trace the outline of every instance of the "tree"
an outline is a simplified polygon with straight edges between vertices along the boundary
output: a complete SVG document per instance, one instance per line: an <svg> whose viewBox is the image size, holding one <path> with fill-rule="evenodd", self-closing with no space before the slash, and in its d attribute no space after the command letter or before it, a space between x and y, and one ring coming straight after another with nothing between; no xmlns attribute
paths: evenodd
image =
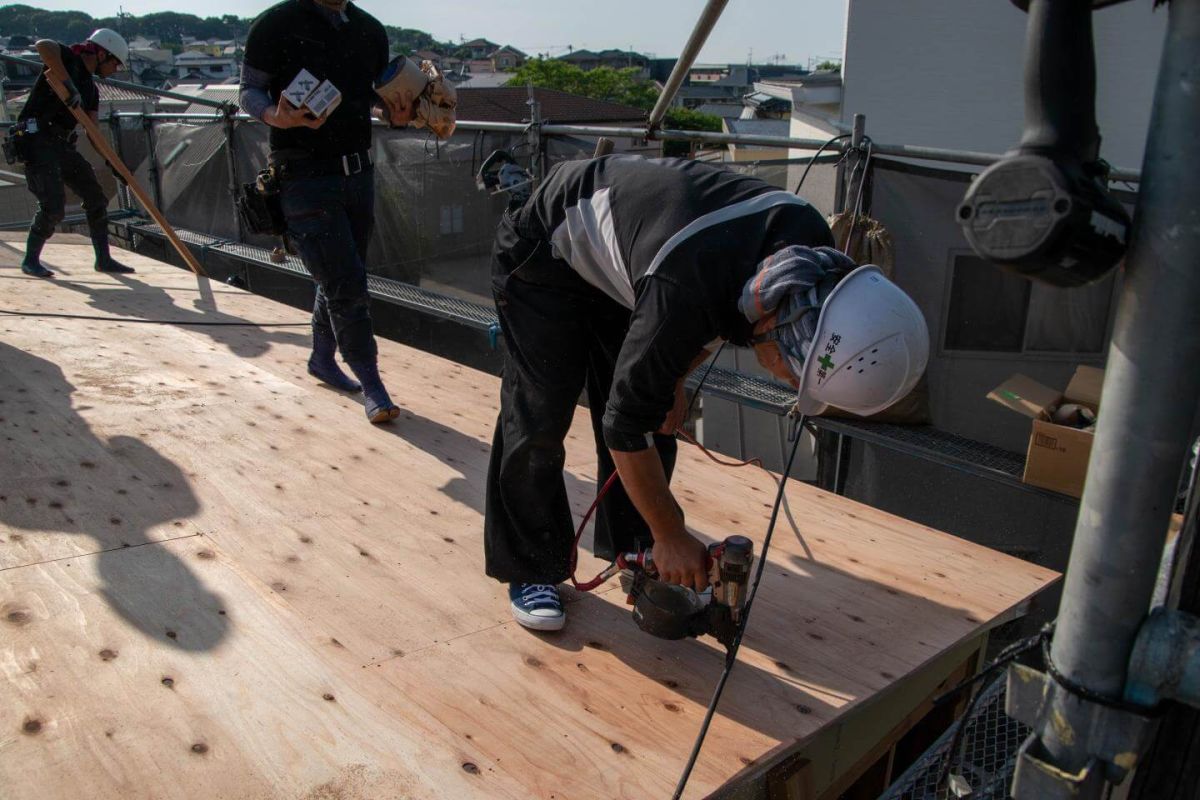
<svg viewBox="0 0 1200 800"><path fill-rule="evenodd" d="M660 93L653 83L640 77L638 68L626 68L618 70L602 67L588 71L561 60L540 58L528 61L516 73L508 85L519 86L530 84L536 87L554 89L606 101L622 103L647 111L652 109ZM672 129L717 132L723 131L721 117L684 108L670 108L665 115L664 126ZM664 142L663 155L685 156L690 154L691 148L688 142Z"/></svg>
<svg viewBox="0 0 1200 800"><path fill-rule="evenodd" d="M634 67L616 70L606 67L585 71L577 66L561 60L540 58L527 61L514 75L508 86L524 86L531 83L534 87L553 89L591 98L628 105L644 110L651 109L659 93L652 83L640 77L638 68Z"/></svg>
<svg viewBox="0 0 1200 800"><path fill-rule="evenodd" d="M828 71L838 73L841 71L841 63L836 61L826 60L819 63L815 66L815 71Z"/></svg>
<svg viewBox="0 0 1200 800"><path fill-rule="evenodd" d="M721 133L723 129L722 119L718 116L697 111L693 109L674 107L665 112L664 127L670 129ZM663 143L663 156L686 156L691 154L691 143L687 142L668 141Z"/></svg>

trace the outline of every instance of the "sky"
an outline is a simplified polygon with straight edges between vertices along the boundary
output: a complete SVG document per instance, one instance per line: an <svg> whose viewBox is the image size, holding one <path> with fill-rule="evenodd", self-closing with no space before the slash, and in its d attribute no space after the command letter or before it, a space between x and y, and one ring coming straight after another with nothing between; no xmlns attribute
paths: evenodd
<svg viewBox="0 0 1200 800"><path fill-rule="evenodd" d="M511 44L528 53L562 54L570 44L576 49L630 48L660 57L678 56L705 4L704 0L603 0L594 3L581 0L440 0L434 3L405 3L394 0L361 0L357 4L387 24L427 31L442 41L481 37L503 44ZM840 57L843 43L847 0L731 0L701 53L699 61L742 63L751 55L756 63L767 62L782 54L784 63L807 64L810 58ZM94 17L115 15L120 7L133 14L172 11L208 16L231 14L250 18L271 4L271 0L208 0L194 5L155 0L19 0L29 6L58 10L85 10Z"/></svg>

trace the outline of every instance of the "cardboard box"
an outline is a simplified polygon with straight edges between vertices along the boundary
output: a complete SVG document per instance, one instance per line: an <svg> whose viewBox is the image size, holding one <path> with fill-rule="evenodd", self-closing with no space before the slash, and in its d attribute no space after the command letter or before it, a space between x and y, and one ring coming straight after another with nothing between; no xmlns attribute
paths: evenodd
<svg viewBox="0 0 1200 800"><path fill-rule="evenodd" d="M306 100L321 83L318 79L306 70L302 69L293 80L283 94L294 107L298 109L303 107Z"/></svg>
<svg viewBox="0 0 1200 800"><path fill-rule="evenodd" d="M342 93L329 81L320 81L306 70L302 69L283 93L289 103L298 109L304 108L317 118L328 114L335 110L342 100Z"/></svg>
<svg viewBox="0 0 1200 800"><path fill-rule="evenodd" d="M1052 411L1064 404L1077 404L1099 413L1104 371L1093 367L1079 366L1064 392L1051 389L1023 375L1016 374L990 393L987 398L1033 420L1023 479L1025 483L1081 498L1095 431L1056 424L1051 419Z"/></svg>
<svg viewBox="0 0 1200 800"><path fill-rule="evenodd" d="M304 102L305 107L315 116L319 118L333 112L338 106L342 99L342 94L330 81L323 81Z"/></svg>

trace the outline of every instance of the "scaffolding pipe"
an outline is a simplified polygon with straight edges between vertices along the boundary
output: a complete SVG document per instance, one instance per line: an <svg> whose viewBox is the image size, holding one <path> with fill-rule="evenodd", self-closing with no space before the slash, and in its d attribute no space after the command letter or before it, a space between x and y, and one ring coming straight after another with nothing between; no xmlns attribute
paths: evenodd
<svg viewBox="0 0 1200 800"><path fill-rule="evenodd" d="M658 128L690 69L729 0L709 0L694 28L685 46L652 110L649 118L648 127L653 130Z"/></svg>
<svg viewBox="0 0 1200 800"><path fill-rule="evenodd" d="M621 127L548 123L539 126L543 134L591 138L600 137L646 139L656 141L684 141L708 144L732 144L814 151L826 144L826 140L762 135L735 134L667 129L651 130L644 127ZM892 145L872 142L872 155L909 158L919 160L975 166L990 166L1004 157L1000 154L907 145ZM226 118L224 114L116 112L117 117L183 122L218 122ZM457 123L456 130L501 133L526 133L530 127L528 123L506 123L463 120ZM1136 183L1141 181L1141 171L1132 169L1114 168L1110 175L1110 180ZM835 142L827 148L838 153L849 145ZM239 114L230 117L238 121L255 121L247 115ZM387 127L386 122L376 121L378 127Z"/></svg>
<svg viewBox="0 0 1200 800"><path fill-rule="evenodd" d="M1200 162L1200 107L1192 88L1200 78L1200 0L1175 0L1170 4L1167 36L1158 79L1135 221L1103 388L1103 405L1092 451L1051 654L1056 668L1071 682L1116 701L1123 698L1132 646L1148 612L1193 421L1200 401L1200 297L1200 185L1190 167ZM1084 718L1072 712L1082 701L1057 706L1036 732L1057 768L1073 774L1084 767L1098 746L1094 732L1073 727Z"/></svg>
<svg viewBox="0 0 1200 800"><path fill-rule="evenodd" d="M183 101L191 104L200 105L217 109L225 107L228 103L187 95L128 82L94 76L94 80L113 87L155 95L161 97ZM32 60L6 54L0 53L0 59L39 70L44 69L44 65L39 61Z"/></svg>

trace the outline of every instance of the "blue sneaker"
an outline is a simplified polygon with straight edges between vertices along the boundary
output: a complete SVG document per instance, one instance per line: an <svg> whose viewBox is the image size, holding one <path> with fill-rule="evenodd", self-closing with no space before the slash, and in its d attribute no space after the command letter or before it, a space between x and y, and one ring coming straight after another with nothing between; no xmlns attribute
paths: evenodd
<svg viewBox="0 0 1200 800"><path fill-rule="evenodd" d="M529 629L543 631L557 631L564 627L566 619L557 586L548 584L514 583L509 585L510 605L513 616L519 624Z"/></svg>

